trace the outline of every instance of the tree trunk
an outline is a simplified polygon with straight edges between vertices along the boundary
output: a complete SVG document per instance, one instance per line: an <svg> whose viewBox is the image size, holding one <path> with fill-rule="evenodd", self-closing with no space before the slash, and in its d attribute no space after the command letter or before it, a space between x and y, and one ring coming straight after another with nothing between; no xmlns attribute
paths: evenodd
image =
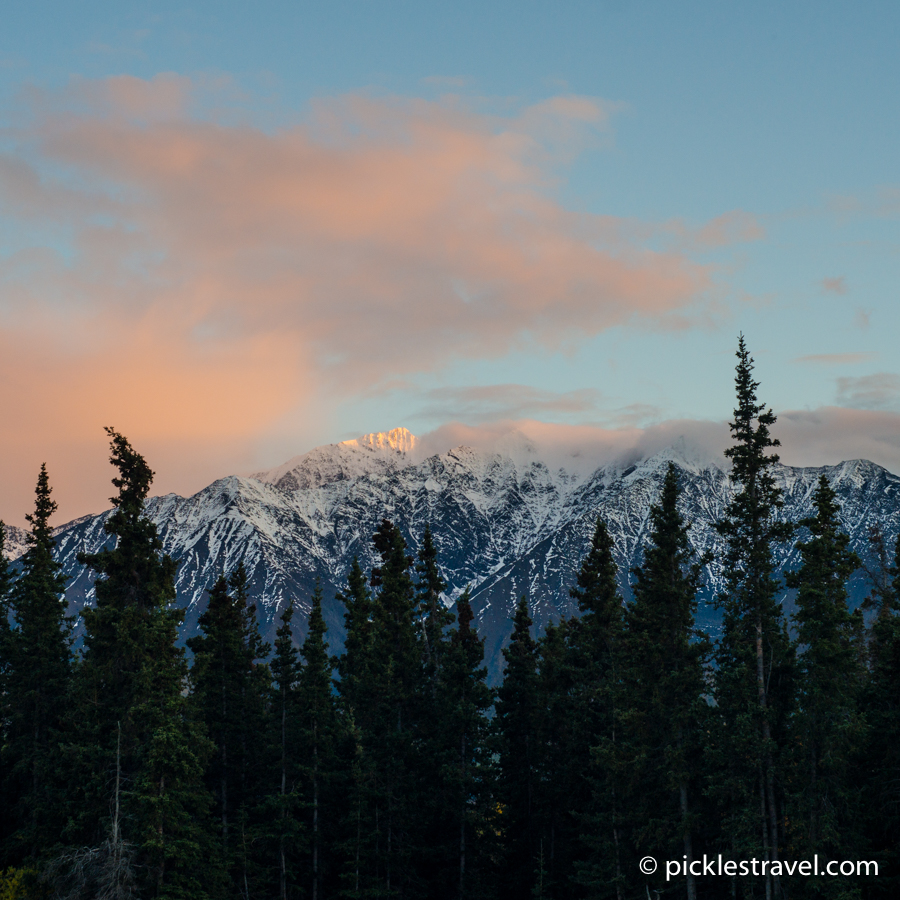
<svg viewBox="0 0 900 900"><path fill-rule="evenodd" d="M286 697L286 691L283 686L282 694L281 751L281 797L282 801L281 820L281 826L279 840L280 880L280 900L286 900L286 870L285 847L285 833L287 813L286 806Z"/></svg>
<svg viewBox="0 0 900 900"><path fill-rule="evenodd" d="M461 753L462 791L460 816L459 871L459 900L463 900L465 892L464 886L465 882L466 847L465 832L466 810L466 803L465 799L467 775L466 756L466 735L464 731L461 737Z"/></svg>
<svg viewBox="0 0 900 900"><path fill-rule="evenodd" d="M318 883L319 879L318 866L319 845L318 822L318 755L317 732L317 723L313 724L313 734L314 738L313 747L313 861L313 883L312 896L313 900L318 900Z"/></svg>
<svg viewBox="0 0 900 900"><path fill-rule="evenodd" d="M768 841L767 858L772 862L778 862L778 832L774 785L774 769L771 751L771 730L768 715L767 692L765 673L762 620L758 614L756 625L756 660L758 697L761 714L761 728L762 738L765 748L764 756L765 774L764 782L765 796L762 813L764 818L763 829L768 832ZM780 897L780 879L776 876L767 877L767 894L770 879L774 882L775 896Z"/></svg>

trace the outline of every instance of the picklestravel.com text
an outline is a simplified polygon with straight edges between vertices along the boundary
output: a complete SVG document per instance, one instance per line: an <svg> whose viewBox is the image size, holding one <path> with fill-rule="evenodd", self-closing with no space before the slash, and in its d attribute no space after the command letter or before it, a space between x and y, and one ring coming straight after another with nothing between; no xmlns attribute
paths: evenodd
<svg viewBox="0 0 900 900"><path fill-rule="evenodd" d="M682 860L666 860L666 882L675 877L691 874L695 876L766 876L780 877L786 875L846 877L864 875L878 875L878 865L877 861L822 860L815 854L812 860L777 861L754 859L738 861L724 858L720 853L717 857L708 857L705 853L703 858L689 862L685 856ZM652 857L645 857L640 864L641 871L648 875L656 870L656 860Z"/></svg>

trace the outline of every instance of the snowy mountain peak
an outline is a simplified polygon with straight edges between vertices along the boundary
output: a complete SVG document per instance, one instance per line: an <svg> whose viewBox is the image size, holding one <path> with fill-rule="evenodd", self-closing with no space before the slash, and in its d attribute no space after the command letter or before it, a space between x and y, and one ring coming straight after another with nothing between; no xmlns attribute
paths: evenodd
<svg viewBox="0 0 900 900"><path fill-rule="evenodd" d="M636 463L637 467L643 470L651 470L657 468L667 468L670 462L687 472L695 475L710 468L725 471L729 468L724 457L721 453L708 451L695 444L689 444L684 437L680 436L668 446L641 461Z"/></svg>
<svg viewBox="0 0 900 900"><path fill-rule="evenodd" d="M358 438L317 447L305 454L293 458L281 466L251 475L253 479L274 485L279 488L290 491L314 488L337 481L348 481L366 475L393 471L411 462L405 457L416 447L416 438L406 428L396 428L388 432L371 433Z"/></svg>
<svg viewBox="0 0 900 900"><path fill-rule="evenodd" d="M412 452L415 448L418 440L406 427L399 427L386 432L369 433L358 438L342 442L339 446L346 447L358 447L367 449L371 451L382 451L387 450L402 454Z"/></svg>

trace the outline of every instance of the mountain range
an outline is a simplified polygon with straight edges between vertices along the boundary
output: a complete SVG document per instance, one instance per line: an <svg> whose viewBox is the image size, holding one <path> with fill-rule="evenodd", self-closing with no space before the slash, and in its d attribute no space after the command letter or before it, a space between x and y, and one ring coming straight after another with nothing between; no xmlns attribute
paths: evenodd
<svg viewBox="0 0 900 900"><path fill-rule="evenodd" d="M331 651L338 652L344 639L343 606L334 595L343 588L354 556L367 572L377 561L370 538L384 517L396 522L412 549L417 549L426 525L431 527L450 606L468 585L492 680L498 681L515 602L524 594L529 598L536 629L577 611L568 593L588 548L598 515L604 517L614 541L623 598L630 599L630 570L640 563L649 534L649 508L657 498L670 461L680 470L681 506L695 549L708 556L697 624L714 634L720 622L713 600L724 584L717 558L723 546L714 529L734 491L724 458L707 455L681 441L647 458L601 462L576 456L551 463L523 433L511 431L489 448L460 446L430 455L407 429L400 428L310 450L277 468L246 477L226 476L187 499L173 494L151 498L145 510L157 526L166 552L178 560L177 603L186 610L183 640L194 632L212 582L244 561L264 635L272 639L282 609L292 600L297 608L298 638L303 634L314 584L321 583ZM785 497L781 517L795 522L813 513L812 498L820 474L825 474L838 494L844 528L869 570L877 565L869 538L872 527L880 527L890 548L900 528L900 478L870 461L852 460L832 466L802 468L777 465L775 475ZM69 579L67 593L72 612L93 601L91 574L76 561L78 551L97 551L109 538L102 528L110 512L74 520L55 529L58 556ZM791 542L775 549L779 572L797 567L800 555ZM851 604L858 607L870 589L862 570L851 579ZM6 552L14 559L24 550L24 531L10 528ZM789 610L793 596L786 590L782 597Z"/></svg>

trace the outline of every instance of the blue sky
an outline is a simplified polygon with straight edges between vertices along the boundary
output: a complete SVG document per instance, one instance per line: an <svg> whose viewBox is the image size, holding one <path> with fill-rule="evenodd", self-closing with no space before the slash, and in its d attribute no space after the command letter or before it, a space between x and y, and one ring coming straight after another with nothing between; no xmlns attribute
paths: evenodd
<svg viewBox="0 0 900 900"><path fill-rule="evenodd" d="M763 399L785 418L785 459L814 465L864 455L900 471L900 368L896 356L900 262L900 108L900 10L895 3L331 3L117 3L24 3L5 12L0 41L0 333L6 350L0 517L21 520L40 461L47 460L65 516L101 509L107 496L103 424L119 426L156 465L159 490L195 491L219 475L269 466L317 444L404 424L419 434L452 422L487 426L501 419L630 432L673 420L724 421L731 412L735 338L742 330L757 361Z"/></svg>

